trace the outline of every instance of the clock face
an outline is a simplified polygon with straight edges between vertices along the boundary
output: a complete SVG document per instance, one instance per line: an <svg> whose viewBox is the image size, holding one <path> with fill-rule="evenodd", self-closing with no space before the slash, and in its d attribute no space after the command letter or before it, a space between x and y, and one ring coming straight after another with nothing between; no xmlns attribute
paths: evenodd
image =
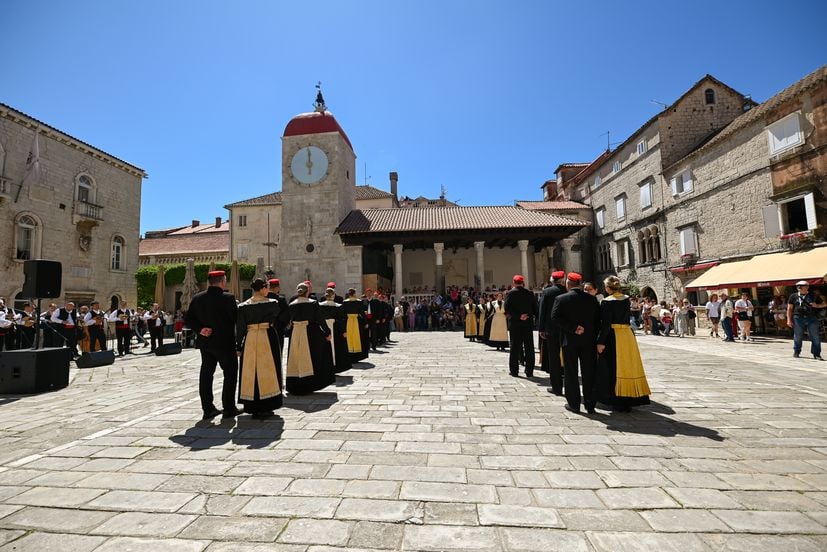
<svg viewBox="0 0 827 552"><path fill-rule="evenodd" d="M295 179L304 184L312 184L320 181L326 174L328 166L328 158L323 150L315 146L307 146L300 149L293 157L291 163L291 173Z"/></svg>

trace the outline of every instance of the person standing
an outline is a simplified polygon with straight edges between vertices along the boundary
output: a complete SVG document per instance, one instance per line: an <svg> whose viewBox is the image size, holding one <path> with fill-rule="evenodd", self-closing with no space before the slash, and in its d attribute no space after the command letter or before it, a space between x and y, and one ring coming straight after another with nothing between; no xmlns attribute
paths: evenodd
<svg viewBox="0 0 827 552"><path fill-rule="evenodd" d="M650 389L645 374L637 342L630 326L631 311L629 297L621 293L621 281L615 276L609 276L604 282L606 297L600 304L600 330L597 337L596 349L598 356L596 379L597 400L613 407L615 411L627 412L634 406L649 404Z"/></svg>
<svg viewBox="0 0 827 552"><path fill-rule="evenodd" d="M346 336L348 348L351 363L360 361L368 358L370 345L368 323L365 317L364 304L356 295L356 290L350 287L342 304L342 310L346 315Z"/></svg>
<svg viewBox="0 0 827 552"><path fill-rule="evenodd" d="M251 284L252 297L238 305L236 329L236 344L240 360L240 369L239 402L244 405L244 412L252 414L253 418L261 419L273 416L273 411L281 407L283 403L281 353L276 328L279 322L279 302L275 299L269 298L268 284L262 278L255 278Z"/></svg>
<svg viewBox="0 0 827 552"><path fill-rule="evenodd" d="M675 306L674 310L673 310L676 323L676 334L682 338L689 334L688 326L689 322L688 314L689 312L689 303L688 299L683 299L681 303Z"/></svg>
<svg viewBox="0 0 827 552"><path fill-rule="evenodd" d="M237 304L234 296L224 291L226 287L226 276L224 271L210 271L208 275L208 288L194 296L186 313L186 324L196 335L196 346L201 352L201 367L199 381L199 393L204 419L210 419L222 413L214 406L213 383L216 366L220 364L223 374L222 395L223 417L228 418L234 417L240 413L236 406L236 388L238 380L238 361L236 353L235 331L237 322Z"/></svg>
<svg viewBox="0 0 827 552"><path fill-rule="evenodd" d="M164 335L165 314L160 309L158 303L153 303L151 309L145 312L143 318L147 326L150 337L150 353L154 352L159 346L163 345Z"/></svg>
<svg viewBox="0 0 827 552"><path fill-rule="evenodd" d="M753 309L753 305L749 298L749 294L745 292L741 294L741 298L735 302L734 307L738 323L740 340L748 341L753 341L751 334L751 330Z"/></svg>
<svg viewBox="0 0 827 552"><path fill-rule="evenodd" d="M379 343L380 322L382 314L384 311L380 301L374 297L373 289L369 288L365 290L365 315L368 322L370 342L372 351L376 351Z"/></svg>
<svg viewBox="0 0 827 552"><path fill-rule="evenodd" d="M25 303L23 312L18 315L17 326L18 334L17 349L25 349L33 347L37 330L37 319L31 303Z"/></svg>
<svg viewBox="0 0 827 552"><path fill-rule="evenodd" d="M505 348L509 346L507 323L507 319L505 313L505 308L502 292L497 292L495 301L492 301L492 314L489 321L490 332L489 335L488 345L494 347L499 351L505 351Z"/></svg>
<svg viewBox="0 0 827 552"><path fill-rule="evenodd" d="M308 297L308 287L304 282L297 285L297 297L288 306L292 326L286 368L286 388L288 393L297 395L308 394L335 383L330 345L325 342L332 339L331 333L323 319L317 302Z"/></svg>
<svg viewBox="0 0 827 552"><path fill-rule="evenodd" d="M707 312L707 316L711 324L710 337L720 337L718 332L720 320L720 305L717 294L712 294L705 306Z"/></svg>
<svg viewBox="0 0 827 552"><path fill-rule="evenodd" d="M120 357L130 353L131 332L129 320L132 315L129 309L126 301L121 301L118 308L112 311L109 316L109 320L115 323L116 340L118 353Z"/></svg>
<svg viewBox="0 0 827 552"><path fill-rule="evenodd" d="M46 312L40 314L40 325L43 330L43 348L50 348L58 346L62 346L62 344L58 343L59 339L57 336L57 331L51 321L51 316L57 309L57 305L54 303L50 303Z"/></svg>
<svg viewBox="0 0 827 552"><path fill-rule="evenodd" d="M340 304L335 301L335 289L331 288L327 288L325 295L325 301L319 303L319 309L324 320L328 328L331 332L332 338L329 344L335 374L351 369L351 364L346 335L346 315Z"/></svg>
<svg viewBox="0 0 827 552"><path fill-rule="evenodd" d="M286 299L280 292L280 279L274 278L270 278L267 283L269 288L267 295L268 298L276 300L279 308L279 316L275 327L279 343L280 353L280 358L283 358L283 350L284 340L287 335L287 326L289 321L288 304Z"/></svg>
<svg viewBox="0 0 827 552"><path fill-rule="evenodd" d="M69 348L73 359L80 355L77 350L78 332L78 314L75 310L75 304L72 302L67 302L64 307L56 310L52 315L51 322L59 327L59 333L63 338L65 346Z"/></svg>
<svg viewBox="0 0 827 552"><path fill-rule="evenodd" d="M552 285L544 289L540 305L539 324L539 336L544 348L543 364L547 367L546 371L550 374L550 386L547 391L558 396L563 394L563 370L561 360L561 336L559 326L551 321L551 315L556 298L566 293L565 284L565 271L554 271L551 275L551 281Z"/></svg>
<svg viewBox="0 0 827 552"><path fill-rule="evenodd" d="M525 377L532 377L535 363L535 356L533 335L534 321L538 313L537 301L534 293L524 287L524 277L518 274L513 277L513 287L506 296L504 303L505 312L509 322L510 339L509 366L510 375L514 377L518 375L519 363L521 356L525 362Z"/></svg>
<svg viewBox="0 0 827 552"><path fill-rule="evenodd" d="M722 292L721 295L720 308L721 324L724 330L725 335L724 342L734 342L733 327L732 328L733 306L732 301L730 301L726 292Z"/></svg>
<svg viewBox="0 0 827 552"><path fill-rule="evenodd" d="M575 413L580 413L581 399L588 413L594 413L597 400L595 385L596 357L596 341L600 318L600 307L596 298L581 288L582 276L571 271L567 276L566 285L568 292L556 298L552 311L551 318L561 329L564 364L564 384L567 403L564 408ZM582 379L582 396L578 378L578 374Z"/></svg>
<svg viewBox="0 0 827 552"><path fill-rule="evenodd" d="M465 326L464 337L472 342L476 340L478 333L478 308L475 304L473 298L469 296L466 300L465 311Z"/></svg>
<svg viewBox="0 0 827 552"><path fill-rule="evenodd" d="M327 283L327 285L326 289L332 289L334 290L334 294L333 301L336 303L341 304L344 300L344 298L336 293L336 283L332 281Z"/></svg>
<svg viewBox="0 0 827 552"><path fill-rule="evenodd" d="M84 318L84 322L88 330L89 336L89 350L94 352L106 350L106 340L104 328L105 318L105 313L100 310L100 305L98 301L92 301L90 310L86 314Z"/></svg>
<svg viewBox="0 0 827 552"><path fill-rule="evenodd" d="M12 310L6 307L4 299L0 298L0 351L7 350L11 350L15 349L15 344L16 340L15 335L15 316Z"/></svg>
<svg viewBox="0 0 827 552"><path fill-rule="evenodd" d="M815 295L809 289L809 282L802 280L796 283L797 292L790 295L787 301L787 326L793 329L794 357L799 359L802 348L804 330L808 333L811 343L811 353L816 360L825 360L821 357L820 328L820 320L814 309L820 309L827 308L827 303L818 300Z"/></svg>

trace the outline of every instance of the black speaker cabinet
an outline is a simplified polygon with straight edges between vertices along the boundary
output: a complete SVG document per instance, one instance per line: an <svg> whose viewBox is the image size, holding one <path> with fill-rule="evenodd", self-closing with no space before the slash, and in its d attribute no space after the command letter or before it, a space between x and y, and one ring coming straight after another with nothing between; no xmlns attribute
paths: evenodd
<svg viewBox="0 0 827 552"><path fill-rule="evenodd" d="M169 343L161 345L156 348L155 353L158 356L162 356L178 354L182 353L182 347L180 343Z"/></svg>
<svg viewBox="0 0 827 552"><path fill-rule="evenodd" d="M45 349L7 351L0 353L0 394L30 394L59 389L67 386L69 382L69 374L70 348L43 348Z"/></svg>
<svg viewBox="0 0 827 552"><path fill-rule="evenodd" d="M114 364L115 360L115 354L113 350L105 350L94 352L82 353L80 357L76 361L77 368L89 368Z"/></svg>
<svg viewBox="0 0 827 552"><path fill-rule="evenodd" d="M55 298L60 297L61 291L62 271L62 267L61 263L57 261L39 260L28 260L24 262L24 281L22 289L22 296L28 298Z"/></svg>

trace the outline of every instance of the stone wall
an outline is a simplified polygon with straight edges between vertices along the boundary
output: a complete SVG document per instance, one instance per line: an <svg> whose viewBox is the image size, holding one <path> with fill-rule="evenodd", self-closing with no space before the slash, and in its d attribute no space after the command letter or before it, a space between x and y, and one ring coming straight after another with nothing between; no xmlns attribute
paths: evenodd
<svg viewBox="0 0 827 552"><path fill-rule="evenodd" d="M23 280L23 262L15 259L16 221L23 214L29 214L38 222L38 247L34 253L37 258L61 261L63 274L61 303L69 298L86 302L94 297L106 306L114 294L134 304L138 295L134 274L138 266L138 252L141 190L143 172L55 130L39 125L20 113L4 109L0 121L0 142L5 153L2 176L7 182L10 194L0 200L0 296L12 298L21 291ZM99 221L81 215L82 206L75 203L77 180L80 175L87 175L95 183L90 202L101 207ZM36 126L40 128L39 143L42 177L39 183L29 177L15 203L18 185L25 177L25 165L34 136ZM116 236L122 237L125 243L122 270L111 270L112 239Z"/></svg>

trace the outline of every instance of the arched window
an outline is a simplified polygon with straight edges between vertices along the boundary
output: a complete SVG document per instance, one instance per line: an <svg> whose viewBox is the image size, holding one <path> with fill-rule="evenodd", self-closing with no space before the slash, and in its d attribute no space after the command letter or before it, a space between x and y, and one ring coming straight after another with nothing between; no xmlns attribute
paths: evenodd
<svg viewBox="0 0 827 552"><path fill-rule="evenodd" d="M704 91L705 97L705 104L708 105L712 105L716 103L715 91L713 89L709 88Z"/></svg>
<svg viewBox="0 0 827 552"><path fill-rule="evenodd" d="M21 260L28 260L36 258L36 254L38 225L36 220L31 215L23 215L18 218L16 226L16 259Z"/></svg>
<svg viewBox="0 0 827 552"><path fill-rule="evenodd" d="M111 270L120 271L125 269L125 241L123 237L119 236L115 236L112 240L111 257Z"/></svg>
<svg viewBox="0 0 827 552"><path fill-rule="evenodd" d="M76 196L78 201L86 203L93 203L94 195L94 181L87 175L83 174L78 177L77 182L77 191Z"/></svg>
<svg viewBox="0 0 827 552"><path fill-rule="evenodd" d="M644 231L639 231L637 234L638 247L639 249L640 263L648 263L649 259L647 252L647 240Z"/></svg>

